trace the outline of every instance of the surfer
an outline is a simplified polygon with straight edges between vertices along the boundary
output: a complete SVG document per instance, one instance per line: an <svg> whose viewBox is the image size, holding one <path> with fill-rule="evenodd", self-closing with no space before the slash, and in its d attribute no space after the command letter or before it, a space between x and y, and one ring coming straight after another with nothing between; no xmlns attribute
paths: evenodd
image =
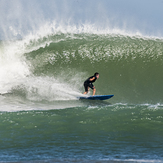
<svg viewBox="0 0 163 163"><path fill-rule="evenodd" d="M85 92L82 94L87 94L89 90L90 87L93 91L93 96L94 96L96 91L95 87L92 83L96 81L99 77L99 73L97 71L94 75L94 76L89 77L84 83Z"/></svg>

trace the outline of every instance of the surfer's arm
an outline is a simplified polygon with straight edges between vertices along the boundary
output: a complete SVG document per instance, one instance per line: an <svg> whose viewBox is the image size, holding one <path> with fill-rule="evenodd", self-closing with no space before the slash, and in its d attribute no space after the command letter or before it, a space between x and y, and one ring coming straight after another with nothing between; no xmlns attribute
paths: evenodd
<svg viewBox="0 0 163 163"><path fill-rule="evenodd" d="M96 78L94 77L92 78L88 79L91 81L92 81Z"/></svg>

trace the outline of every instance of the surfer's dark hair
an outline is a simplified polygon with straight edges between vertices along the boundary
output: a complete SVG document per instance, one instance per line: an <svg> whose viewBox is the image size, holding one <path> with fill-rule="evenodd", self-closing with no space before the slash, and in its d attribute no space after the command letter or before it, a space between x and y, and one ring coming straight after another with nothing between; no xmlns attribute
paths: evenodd
<svg viewBox="0 0 163 163"><path fill-rule="evenodd" d="M100 74L98 73L97 71L94 75L95 76Z"/></svg>

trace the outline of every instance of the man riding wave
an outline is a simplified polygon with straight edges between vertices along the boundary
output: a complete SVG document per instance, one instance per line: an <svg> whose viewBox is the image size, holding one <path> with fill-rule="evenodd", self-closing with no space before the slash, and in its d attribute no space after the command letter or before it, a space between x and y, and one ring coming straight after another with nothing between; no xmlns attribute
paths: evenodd
<svg viewBox="0 0 163 163"><path fill-rule="evenodd" d="M91 83L93 83L99 78L99 74L97 71L94 75L94 76L89 77L84 83L85 92L82 94L87 94L89 90L90 87L93 91L93 96L94 96L96 91L95 86Z"/></svg>

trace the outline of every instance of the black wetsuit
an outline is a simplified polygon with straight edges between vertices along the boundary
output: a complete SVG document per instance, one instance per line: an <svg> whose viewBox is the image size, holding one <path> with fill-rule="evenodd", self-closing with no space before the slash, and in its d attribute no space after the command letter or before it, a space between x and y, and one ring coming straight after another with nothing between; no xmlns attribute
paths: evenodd
<svg viewBox="0 0 163 163"><path fill-rule="evenodd" d="M94 89L94 85L92 83L96 81L97 77L96 76L92 76L90 77L84 82L85 92L88 92L88 87L91 87L89 88ZM89 80L92 78L94 77L96 78L92 81Z"/></svg>

